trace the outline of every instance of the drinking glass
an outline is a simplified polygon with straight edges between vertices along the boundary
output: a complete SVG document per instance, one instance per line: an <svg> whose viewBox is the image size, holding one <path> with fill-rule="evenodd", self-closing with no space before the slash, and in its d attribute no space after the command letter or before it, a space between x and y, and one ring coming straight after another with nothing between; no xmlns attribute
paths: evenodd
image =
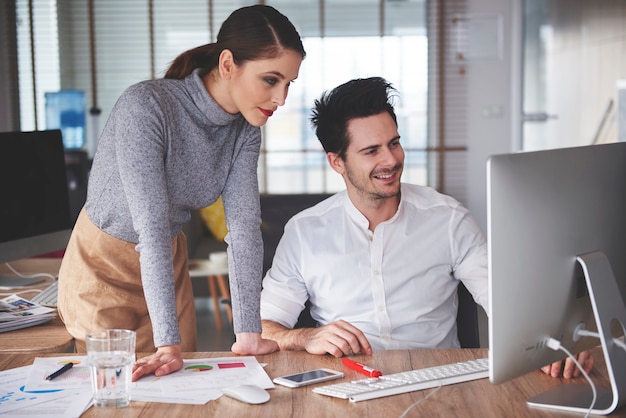
<svg viewBox="0 0 626 418"><path fill-rule="evenodd" d="M92 388L95 406L102 407L120 408L128 406L130 402L130 397L132 366L135 360L135 347L136 335L135 331L120 329L95 330L86 336L87 355L88 363L90 367Z"/></svg>

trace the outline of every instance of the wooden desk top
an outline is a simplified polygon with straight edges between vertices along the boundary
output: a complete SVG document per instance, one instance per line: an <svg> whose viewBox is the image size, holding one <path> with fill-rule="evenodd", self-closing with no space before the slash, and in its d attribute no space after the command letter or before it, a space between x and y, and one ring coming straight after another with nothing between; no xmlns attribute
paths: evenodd
<svg viewBox="0 0 626 418"><path fill-rule="evenodd" d="M341 417L398 417L412 404L428 395L432 389L355 403L312 393L313 385L292 390L278 385L269 391L272 399L264 405L248 405L226 397L200 405L188 405L134 402L127 408L113 409L90 408L82 417L126 417L183 416L187 418L206 417L310 417L314 418ZM542 409L531 409L526 404L526 398L564 383L559 379L554 379L537 371L520 378L498 385L491 384L487 378L443 387L412 409L407 416L452 417L546 417L573 416ZM445 350L419 350L377 351L371 356L356 356L356 360L389 374L411 369L421 368L487 356L487 349L449 349ZM340 359L313 355L303 352L280 352L256 357L260 363L267 363L266 370L270 378L320 367L332 368L346 373L346 379L360 379L364 377L354 371L344 368ZM31 364L36 354L0 354L0 370ZM595 348L594 354L597 366L591 376L597 385L606 386L608 381L601 351ZM214 352L210 353L185 353L185 358L200 358L232 356L232 353ZM620 408L612 416L626 417L626 408ZM577 378L572 383L586 384L585 378Z"/></svg>
<svg viewBox="0 0 626 418"><path fill-rule="evenodd" d="M67 352L72 349L74 339L67 331L63 323L58 316L51 321L40 325L7 332L0 333L0 353L14 352L19 353L56 353ZM15 261L9 264L21 274L26 275L38 273L49 273L55 275L59 272L61 258L33 258ZM0 262L0 274L10 276L14 275L4 264ZM45 287L50 283L47 279L44 283L32 286L41 289ZM32 298L36 293L19 295L27 299ZM17 292L25 289L15 289L13 290L3 290L4 293Z"/></svg>

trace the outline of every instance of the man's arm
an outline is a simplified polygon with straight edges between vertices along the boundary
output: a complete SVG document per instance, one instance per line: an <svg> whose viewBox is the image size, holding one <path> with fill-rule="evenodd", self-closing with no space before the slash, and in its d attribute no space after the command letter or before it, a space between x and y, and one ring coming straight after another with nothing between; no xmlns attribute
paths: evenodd
<svg viewBox="0 0 626 418"><path fill-rule="evenodd" d="M277 342L281 350L292 351L304 350L312 354L324 355L330 354L336 357L358 353L367 354L372 354L372 348L364 334L357 328L345 321L341 320L316 328L304 328L290 329L276 322L268 320L262 320L262 338L270 339Z"/></svg>

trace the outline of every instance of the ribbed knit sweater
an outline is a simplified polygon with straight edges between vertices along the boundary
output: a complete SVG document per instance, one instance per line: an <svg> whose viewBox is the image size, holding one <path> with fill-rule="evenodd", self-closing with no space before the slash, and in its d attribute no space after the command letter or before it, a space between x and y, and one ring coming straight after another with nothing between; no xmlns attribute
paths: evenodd
<svg viewBox="0 0 626 418"><path fill-rule="evenodd" d="M210 97L197 70L183 80L161 79L141 82L129 87L114 106L99 141L89 180L86 210L91 221L103 231L117 238L134 243L140 254L141 278L154 333L156 347L180 343L174 291L172 240L190 218L192 210L208 206L222 194L228 230L229 275L235 332L261 332L259 309L262 267L262 244L257 169L261 138L260 129L249 124L241 114L228 114Z"/></svg>

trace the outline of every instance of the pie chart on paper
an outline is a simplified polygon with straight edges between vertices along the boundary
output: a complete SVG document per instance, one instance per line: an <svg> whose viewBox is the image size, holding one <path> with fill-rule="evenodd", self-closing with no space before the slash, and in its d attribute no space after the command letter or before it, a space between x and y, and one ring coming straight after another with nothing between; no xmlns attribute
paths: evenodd
<svg viewBox="0 0 626 418"><path fill-rule="evenodd" d="M186 370L190 372L205 372L213 369L213 366L209 365L193 365L185 367L185 371Z"/></svg>

